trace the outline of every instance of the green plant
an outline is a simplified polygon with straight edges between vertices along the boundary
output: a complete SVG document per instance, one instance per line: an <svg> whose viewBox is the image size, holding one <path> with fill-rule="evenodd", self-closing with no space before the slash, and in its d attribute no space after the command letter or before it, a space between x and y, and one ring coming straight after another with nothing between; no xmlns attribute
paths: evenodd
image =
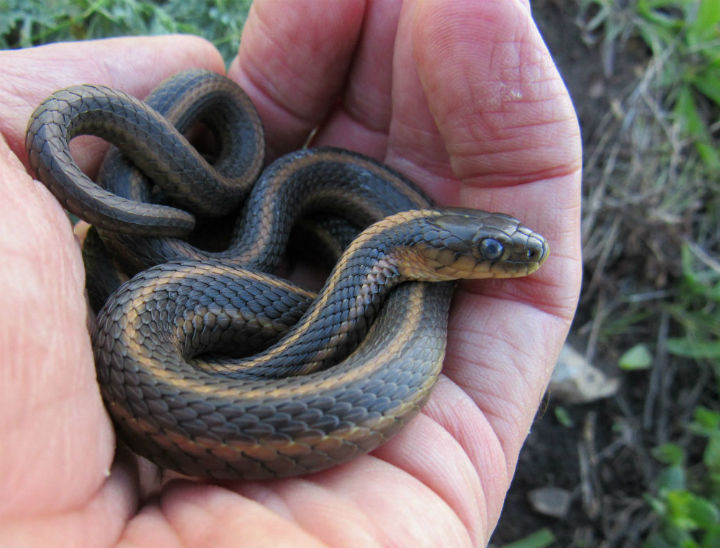
<svg viewBox="0 0 720 548"><path fill-rule="evenodd" d="M715 0L631 0L627 2L617 2L613 0L581 0L581 16L587 19L585 27L589 32L604 28L603 47L606 71L611 71L614 53L618 43L623 43L632 36L639 36L651 50L658 75L657 83L666 91L664 107L674 112L677 121L695 145L700 156L706 164L714 169L720 169L720 153L714 143L711 129L705 121L713 118L706 110L720 108L720 3Z"/></svg>
<svg viewBox="0 0 720 548"><path fill-rule="evenodd" d="M551 545L556 540L553 534L548 528L542 528L527 536L505 545L501 548L545 548Z"/></svg>
<svg viewBox="0 0 720 548"><path fill-rule="evenodd" d="M650 244L644 258L655 256L668 272L681 275L672 280L659 308L673 318L672 337L667 340L667 349L672 355L711 362L720 388L720 263L712 255L720 249L720 153L715 136L720 105L720 2L712 0L581 0L580 18L587 35L600 33L607 71L612 72L614 51L633 38L645 45L650 53L639 84L631 91L622 107L618 137L627 139L622 145L634 150L629 166L617 169L617 177L626 177L621 184L610 186L606 192L616 204L643 203L643 211L637 212L639 239ZM647 323L654 315L648 305L629 305L601 332L607 337L630 333L635 325ZM617 224L619 220L613 215L608 221ZM623 356L621 366L626 366L627 356ZM604 239L608 230L599 230Z"/></svg>
<svg viewBox="0 0 720 548"><path fill-rule="evenodd" d="M149 2L140 0L50 0L44 3L19 0L0 0L0 48L28 47L44 43L67 40L79 40L124 35L159 34L180 32L201 35L212 41L228 61L235 55L251 0L222 0L211 3L170 0Z"/></svg>
<svg viewBox="0 0 720 548"><path fill-rule="evenodd" d="M700 96L711 102L714 109L720 107L720 4L715 0L685 1L655 0L638 0L637 7L639 16L638 29L642 38L658 58L665 59L662 72L664 86L674 84L675 88L669 99L679 120L693 140L702 159L709 165L716 169L720 168L720 155L713 143L710 130L704 121L705 117L700 112Z"/></svg>
<svg viewBox="0 0 720 548"><path fill-rule="evenodd" d="M689 244L682 247L682 268L683 272L678 299L667 308L685 332L680 336L669 338L667 342L668 350L675 355L700 360L708 360L713 366L720 391L720 264L700 248Z"/></svg>
<svg viewBox="0 0 720 548"><path fill-rule="evenodd" d="M651 547L682 547L687 548L720 546L720 413L699 406L690 427L692 432L706 440L701 463L691 465L687 460L686 452L680 445L669 443L655 448L653 455L666 466L657 478L657 494L653 496L647 495L646 499L660 518L659 527L651 534L645 545Z"/></svg>
<svg viewBox="0 0 720 548"><path fill-rule="evenodd" d="M720 546L718 469L720 465L717 394L720 389L720 248L720 155L717 144L720 103L720 3L716 0L582 0L579 18L587 43L600 46L607 76L630 70L637 76L612 106L599 139L589 143L586 177L589 209L595 208L586 227L586 260L593 277L606 283L595 302L602 327L596 330L607 347L616 349L618 340L631 349L618 360L623 369L641 370L647 366L647 398L637 440L653 431L664 435L685 428L677 411L694 408L699 399L715 410L698 408L692 428L696 436L656 448L652 453L666 465L654 482L657 491L647 499L658 518L647 546ZM708 363L715 372L715 383L703 381ZM704 442L704 462L696 462L697 445ZM626 264L633 264L635 275L617 272ZM693 395L671 382L681 378Z"/></svg>

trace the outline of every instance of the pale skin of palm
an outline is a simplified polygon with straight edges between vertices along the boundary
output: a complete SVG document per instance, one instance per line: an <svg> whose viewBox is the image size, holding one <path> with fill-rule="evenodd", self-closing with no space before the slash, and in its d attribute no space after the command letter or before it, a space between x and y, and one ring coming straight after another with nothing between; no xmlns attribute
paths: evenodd
<svg viewBox="0 0 720 548"><path fill-rule="evenodd" d="M133 457L115 452L114 432L99 395L92 361L80 249L65 215L53 197L28 174L23 137L29 114L54 89L83 82L107 84L143 98L163 78L191 66L225 72L216 49L197 37L173 36L62 44L0 54L0 235L0 402L0 543L6 545L200 545L275 546L484 545L496 525L514 468L576 307L581 273L579 225L581 157L579 129L569 96L532 20L528 5L521 1L301 1L255 1L246 25L241 48L227 73L251 95L263 118L271 156L297 148L317 125L316 143L342 146L377 157L410 176L442 204L505 211L547 236L553 252L541 270L527 279L462 283L452 305L444 370L425 409L398 436L372 454L313 476L264 483L168 481L151 499L146 497ZM91 173L98 165L103 145L83 137L72 144L77 160Z"/></svg>

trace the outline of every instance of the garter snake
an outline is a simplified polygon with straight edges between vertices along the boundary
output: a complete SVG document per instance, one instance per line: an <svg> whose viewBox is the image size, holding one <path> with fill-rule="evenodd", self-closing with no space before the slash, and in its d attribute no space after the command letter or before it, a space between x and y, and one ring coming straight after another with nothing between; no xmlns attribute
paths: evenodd
<svg viewBox="0 0 720 548"><path fill-rule="evenodd" d="M427 398L441 368L445 350L447 314L455 279L524 276L537 270L550 252L544 238L508 215L456 208L434 208L426 197L399 173L357 153L329 148L300 150L272 162L251 186L262 165L262 128L249 100L226 79L205 71L189 71L172 79L150 96L154 109L122 93L101 86L79 85L52 94L32 115L25 140L32 169L69 211L95 224L112 249L120 249L130 264L134 250L143 255L130 268L142 269L105 301L92 337L98 379L103 397L120 435L132 449L162 466L193 476L255 479L274 478L319 471L376 448L414 416ZM297 218L321 212L344 217L364 231L344 250L318 296L270 274ZM82 173L69 155L68 140L80 133L92 133L113 141L174 206L144 203L153 194L132 176L103 190ZM209 254L177 239L192 228L194 217L176 206L195 210L200 217L242 208L228 251ZM211 165L181 136L198 117L209 127L220 149ZM106 163L113 165L126 161L116 157Z"/></svg>

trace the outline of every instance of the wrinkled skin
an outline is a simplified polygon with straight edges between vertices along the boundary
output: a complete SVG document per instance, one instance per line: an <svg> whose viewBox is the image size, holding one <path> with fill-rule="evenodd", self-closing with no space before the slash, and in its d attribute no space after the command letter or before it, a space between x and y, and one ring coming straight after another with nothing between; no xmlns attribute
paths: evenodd
<svg viewBox="0 0 720 548"><path fill-rule="evenodd" d="M311 477L263 483L196 483L178 479L166 482L147 498L147 474L139 474L135 458L115 449L115 437L96 384L87 325L83 269L78 244L60 207L44 187L29 176L23 143L27 118L38 103L57 88L83 82L107 84L143 97L162 79L191 65L223 72L222 59L210 44L198 38L174 36L60 44L28 50L0 52L0 255L0 440L0 543L4 545L368 545L483 545L495 527L522 443L531 424L574 312L580 284L579 196L581 157L578 123L566 90L523 1L427 0L421 2L306 0L288 2L257 0L250 14L239 53L228 73L250 93L264 120L272 156L299 147L312 127L321 125L315 141L354 149L383 160L417 181L440 203L508 212L548 237L553 253L542 269L531 278L461 284L451 311L448 352L442 376L422 413L392 441L370 455ZM79 163L92 173L104 145L83 137L72 145Z"/></svg>

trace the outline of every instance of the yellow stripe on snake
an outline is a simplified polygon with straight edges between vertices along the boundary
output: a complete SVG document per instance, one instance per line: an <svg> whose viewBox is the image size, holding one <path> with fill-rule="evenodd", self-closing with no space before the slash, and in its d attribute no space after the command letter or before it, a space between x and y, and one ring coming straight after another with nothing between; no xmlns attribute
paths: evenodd
<svg viewBox="0 0 720 548"><path fill-rule="evenodd" d="M452 280L525 276L538 269L550 251L544 238L508 215L464 209L433 207L428 198L401 174L361 154L333 148L304 149L279 158L264 169L264 140L260 120L249 99L233 82L213 73L196 70L179 74L164 83L143 103L121 92L100 86L80 85L55 92L34 112L29 124L26 143L32 168L67 210L93 224L114 261L134 275L111 294L100 310L92 338L98 378L105 403L121 436L133 450L160 465L193 476L254 479L285 477L325 469L376 448L409 421L426 401L443 364ZM328 228L337 251L306 250L306 254L335 256L344 249L318 295L274 276L293 228L302 218ZM83 174L69 155L68 140L86 132L103 137L119 147L105 159L100 186ZM237 220L224 250L206 251L182 239L210 217L233 215ZM216 144L209 161L183 135L201 123ZM347 233L362 230L349 244Z"/></svg>

